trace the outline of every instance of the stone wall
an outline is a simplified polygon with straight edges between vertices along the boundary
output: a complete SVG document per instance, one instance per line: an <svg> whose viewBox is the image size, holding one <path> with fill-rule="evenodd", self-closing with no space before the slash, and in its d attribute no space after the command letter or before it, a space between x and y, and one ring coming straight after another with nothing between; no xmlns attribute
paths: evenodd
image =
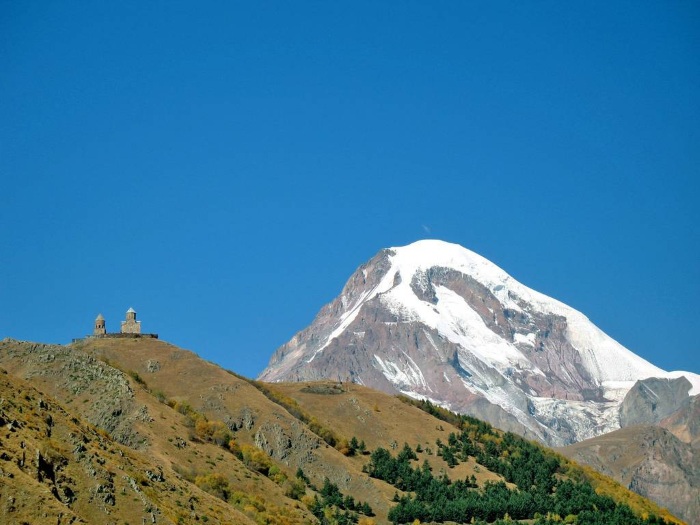
<svg viewBox="0 0 700 525"><path fill-rule="evenodd" d="M160 335L151 333L138 334L126 333L104 333L106 334L89 335L84 338L72 339L72 342L78 342L84 339L97 338L130 338L134 339L141 338L147 338L158 339Z"/></svg>

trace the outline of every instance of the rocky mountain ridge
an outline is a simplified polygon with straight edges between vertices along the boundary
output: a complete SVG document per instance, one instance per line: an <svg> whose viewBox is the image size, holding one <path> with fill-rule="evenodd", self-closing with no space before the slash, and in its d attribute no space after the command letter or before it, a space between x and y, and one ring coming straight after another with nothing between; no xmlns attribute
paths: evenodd
<svg viewBox="0 0 700 525"><path fill-rule="evenodd" d="M383 250L353 273L338 298L322 308L313 323L277 350L259 378L265 381L347 380L389 392L399 392L416 398L427 399L456 411L483 418L497 426L555 445L571 443L620 429L620 405L637 380L653 377L668 378L686 377L689 386L684 395L700 392L700 375L688 372L665 372L626 349L598 329L582 313L521 284L491 262L462 247L439 241L420 241L407 246Z"/></svg>

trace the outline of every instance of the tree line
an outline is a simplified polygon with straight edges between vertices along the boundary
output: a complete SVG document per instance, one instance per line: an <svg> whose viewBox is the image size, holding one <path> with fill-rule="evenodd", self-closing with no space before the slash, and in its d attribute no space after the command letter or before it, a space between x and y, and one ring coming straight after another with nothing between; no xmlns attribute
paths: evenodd
<svg viewBox="0 0 700 525"><path fill-rule="evenodd" d="M528 519L539 525L546 525L563 522L577 524L636 525L667 524L665 520L654 515L642 517L635 514L629 506L597 493L588 481L569 479L566 467L558 456L512 433L502 434L484 422L462 424L463 431L449 435L447 444L436 440L437 451L451 468L471 457L491 471L500 474L505 481L487 482L479 487L473 474L469 479L452 481L445 472L436 476L427 460L418 466L417 453L406 443L395 457L387 450L380 447L372 452L365 470L372 477L383 480L404 493L395 497L396 505L389 511L389 519L395 524L412 522L416 520L423 522L494 523Z"/></svg>

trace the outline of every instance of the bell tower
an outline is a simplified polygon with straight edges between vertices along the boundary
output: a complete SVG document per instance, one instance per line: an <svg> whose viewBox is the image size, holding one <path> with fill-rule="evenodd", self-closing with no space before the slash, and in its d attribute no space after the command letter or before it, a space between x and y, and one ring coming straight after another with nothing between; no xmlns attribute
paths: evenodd
<svg viewBox="0 0 700 525"><path fill-rule="evenodd" d="M104 318L100 312L95 320L94 324L94 328L93 335L106 335L106 323Z"/></svg>

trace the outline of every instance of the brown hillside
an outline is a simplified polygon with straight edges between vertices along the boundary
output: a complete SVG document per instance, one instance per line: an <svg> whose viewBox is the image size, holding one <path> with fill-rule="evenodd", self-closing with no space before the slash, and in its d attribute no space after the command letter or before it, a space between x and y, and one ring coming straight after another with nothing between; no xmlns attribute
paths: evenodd
<svg viewBox="0 0 700 525"><path fill-rule="evenodd" d="M470 457L451 469L437 453L436 440L445 442L456 427L396 398L358 385L329 383L261 384L242 378L173 345L154 339L104 339L89 339L66 346L20 342L7 339L0 342L0 366L7 370L2 398L13 402L0 405L0 414L8 422L18 422L11 436L0 440L9 458L0 467L13 476L11 485L0 476L0 504L6 513L2 523L137 523L217 523L287 525L318 522L309 509L327 477L345 495L370 505L376 516L360 516L360 524L385 523L398 489L362 472L370 457L361 453L349 454L349 443L353 437L370 451L380 447L396 451L406 443L419 452L415 467L427 461L436 475L445 474L453 480L474 476L478 486L503 479ZM22 441L28 451L45 450L42 457L52 458L54 476L38 475L26 460L19 467ZM55 422L47 437L46 410L36 403L40 396ZM306 487L296 476L300 468L308 479ZM51 448L42 443L50 436ZM623 500L630 497L620 488Z"/></svg>
<svg viewBox="0 0 700 525"><path fill-rule="evenodd" d="M210 523L232 523L251 524L255 522L178 476L168 468L159 469L150 457L115 442L104 431L82 423L59 403L20 379L13 377L3 370L0 374L0 446L0 523L10 524L141 523L144 519L151 523L173 523L206 519Z"/></svg>
<svg viewBox="0 0 700 525"><path fill-rule="evenodd" d="M379 481L359 475L361 466L331 447L280 406L267 398L249 382L230 373L218 366L203 360L193 353L156 340L130 340L127 347L119 340L99 339L80 345L82 349L123 369L137 371L151 390L163 393L166 398L187 402L210 418L222 421L231 428L236 428L235 437L240 443L261 448L275 461L290 479L294 476L298 468L302 468L313 484L320 487L327 477L345 493L352 493L356 499L368 502L380 518L385 518L389 508L389 488ZM287 499L275 497L274 487L256 491L280 505ZM236 483L244 481L237 478Z"/></svg>
<svg viewBox="0 0 700 525"><path fill-rule="evenodd" d="M245 512L253 519L263 516L283 516L279 523L304 523L312 519L301 503L285 497L285 487L245 466L239 459L225 448L197 439L194 429L185 416L159 400L127 362L120 363L116 360L111 367L79 345L62 346L2 342L0 346L0 363L11 373L30 379L39 389L56 397L80 418L106 431L117 441L146 455L153 466L166 472L166 477L176 477L193 486L196 478L214 475L224 476L232 490L241 494L240 510ZM154 352L162 357L164 352L177 351L177 355L195 356L158 341L136 340L110 341L124 344L127 349L124 354L133 357L142 343L154 344L161 352ZM221 372L225 376L240 382L213 365L197 359L203 368ZM225 519L224 523L246 523L232 518ZM194 389L193 399L199 398L199 392ZM186 388L187 383L180 380L176 383ZM212 388L213 393L220 390L220 385ZM236 437L246 437L240 431ZM265 502L260 504L255 498Z"/></svg>
<svg viewBox="0 0 700 525"><path fill-rule="evenodd" d="M370 450L382 447L393 451L407 443L415 449L419 444L423 452L418 453L420 463L427 459L435 471L447 473L451 479L462 479L474 474L479 483L502 480L500 476L476 465L471 457L469 463L450 469L441 457L435 455L435 443L438 439L446 441L450 432L458 432L457 428L450 424L436 419L417 408L403 403L396 397L355 384L340 384L332 382L268 384L267 388L281 393L297 402L304 411L316 415L322 426L332 428L346 438L356 437L358 441L364 441ZM362 456L356 456L355 461L360 468L367 460Z"/></svg>

